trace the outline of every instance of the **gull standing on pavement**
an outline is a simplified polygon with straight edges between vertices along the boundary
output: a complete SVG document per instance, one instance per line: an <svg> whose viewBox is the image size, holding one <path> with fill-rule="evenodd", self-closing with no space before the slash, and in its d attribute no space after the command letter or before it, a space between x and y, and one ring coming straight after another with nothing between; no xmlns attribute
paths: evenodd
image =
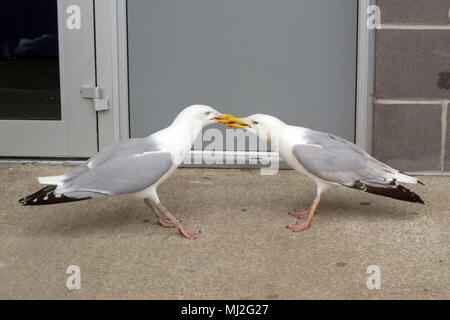
<svg viewBox="0 0 450 320"><path fill-rule="evenodd" d="M42 205L84 200L107 196L122 194L134 194L143 199L156 215L160 224L165 227L176 227L186 238L195 239L200 232L193 232L188 230L161 204L157 194L157 187L170 176L181 163L191 148L202 128L215 122L214 118L226 117L211 107L202 105L194 105L183 109L170 126L147 137L131 139L108 146L90 158L83 164L63 175L38 178L39 183L49 185L33 194L18 201L24 205ZM162 218L162 213L168 218Z"/></svg>
<svg viewBox="0 0 450 320"><path fill-rule="evenodd" d="M256 114L243 118L239 118L229 115L218 122L226 123L230 127L243 128L255 134L264 141L271 144L273 150L277 152L291 167L314 181L317 187L317 194L310 208L306 210L295 210L290 213L297 218L306 218L306 221L287 226L291 230L297 232L307 229L311 224L313 216L318 206L321 193L331 186L344 186L383 196L405 201L424 204L420 196L404 187L400 183L422 184L417 178L409 176L377 160L353 143L335 135L306 128L288 125L276 117L262 114Z"/></svg>

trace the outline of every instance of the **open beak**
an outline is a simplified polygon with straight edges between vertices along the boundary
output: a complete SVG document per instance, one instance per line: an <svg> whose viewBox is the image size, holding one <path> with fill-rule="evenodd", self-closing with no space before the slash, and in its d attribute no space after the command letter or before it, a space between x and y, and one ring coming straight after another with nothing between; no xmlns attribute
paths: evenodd
<svg viewBox="0 0 450 320"><path fill-rule="evenodd" d="M252 127L241 119L243 118L237 118L232 115L224 114L219 115L221 116L217 116L211 119L218 122L223 123L228 125L228 127L241 128L250 128Z"/></svg>

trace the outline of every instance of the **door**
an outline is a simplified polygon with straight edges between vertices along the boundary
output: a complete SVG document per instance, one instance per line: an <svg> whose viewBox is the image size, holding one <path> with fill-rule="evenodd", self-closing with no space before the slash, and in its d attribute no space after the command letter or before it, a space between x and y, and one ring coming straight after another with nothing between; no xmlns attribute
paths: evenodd
<svg viewBox="0 0 450 320"><path fill-rule="evenodd" d="M84 98L80 95L80 87L91 87L95 85L94 13L93 0L8 0L1 3L0 8L0 156L7 157L15 156L22 157L88 157L97 151L97 135L96 114L92 100Z"/></svg>
<svg viewBox="0 0 450 320"><path fill-rule="evenodd" d="M130 121L130 137L141 137L166 127L183 107L196 103L211 105L220 111L241 116L257 113L272 114L288 123L334 133L351 141L355 141L355 100L358 0L288 0L272 1L250 0L171 0L127 0Z"/></svg>

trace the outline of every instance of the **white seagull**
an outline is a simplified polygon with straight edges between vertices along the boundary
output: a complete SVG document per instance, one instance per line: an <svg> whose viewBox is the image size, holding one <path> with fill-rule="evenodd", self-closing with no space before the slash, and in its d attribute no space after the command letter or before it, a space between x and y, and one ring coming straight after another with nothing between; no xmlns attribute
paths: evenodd
<svg viewBox="0 0 450 320"><path fill-rule="evenodd" d="M291 167L314 181L317 186L317 195L309 209L305 210L295 210L290 213L297 218L306 218L306 221L287 226L290 229L296 232L303 231L309 227L320 200L321 193L331 186L342 186L362 190L367 192L400 200L419 203L424 203L418 195L398 183L421 183L417 178L409 176L377 160L353 143L335 135L306 128L289 125L270 115L256 114L243 118L236 118L230 115L219 121L226 124L230 127L243 128L255 134L264 141L271 144L273 150L278 153Z"/></svg>
<svg viewBox="0 0 450 320"><path fill-rule="evenodd" d="M181 163L191 148L197 135L201 132L202 128L215 122L215 118L220 119L229 115L223 115L211 107L202 105L194 105L184 109L176 118L170 126L145 138L136 138L108 146L93 156L81 165L61 176L42 177L38 178L39 183L49 185L31 195L19 200L22 205L42 205L76 201L121 194L136 194L139 198L143 198L146 204L154 211L160 224L165 227L176 227L186 238L195 239L200 232L193 232L188 230L161 204L157 194L157 187L170 176ZM169 219L162 219L162 213Z"/></svg>

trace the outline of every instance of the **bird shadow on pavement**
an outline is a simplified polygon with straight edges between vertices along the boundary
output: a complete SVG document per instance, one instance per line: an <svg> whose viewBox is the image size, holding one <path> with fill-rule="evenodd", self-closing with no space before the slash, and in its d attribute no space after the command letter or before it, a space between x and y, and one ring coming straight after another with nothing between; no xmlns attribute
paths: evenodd
<svg viewBox="0 0 450 320"><path fill-rule="evenodd" d="M338 214L344 217L362 217L367 219L371 219L375 216L395 220L415 219L423 208L423 205L417 204L413 204L405 202L393 200L382 201L382 204L379 200L371 201L355 201L355 199L349 196L348 199L339 199L341 200L323 198L317 210L317 214L324 217L329 216L334 216Z"/></svg>
<svg viewBox="0 0 450 320"><path fill-rule="evenodd" d="M41 207L42 209L37 212L30 212L31 218L27 217L28 222L23 233L33 236L52 236L75 237L89 234L98 233L111 235L118 234L125 232L130 233L156 229L159 227L156 223L153 213L143 203L138 205L131 199L122 198L106 205L102 202L108 199L89 200L83 203L63 204L51 207Z"/></svg>
<svg viewBox="0 0 450 320"><path fill-rule="evenodd" d="M328 216L333 217L338 214L343 217L362 217L367 219L371 219L375 216L396 220L415 219L419 213L426 209L426 205L411 203L374 195L365 194L357 191L342 189L335 189L322 194L320 203L315 214L324 217ZM284 204L276 209L278 211L282 210L280 207L285 208L284 212L288 213L294 209L307 210L314 198L313 194L307 196L302 195L295 199L285 199L280 196L269 199L272 202Z"/></svg>
<svg viewBox="0 0 450 320"><path fill-rule="evenodd" d="M47 236L76 237L95 233L111 235L126 233L162 232L166 229L159 227L152 211L143 203L131 197L120 196L118 197L93 200L77 203L72 203L50 206L34 207L27 217L20 217L27 222L21 224L22 232L31 236ZM369 220L375 217L381 217L392 220L407 220L416 218L424 206L388 199L378 199L379 197L368 200L368 197L355 199L351 194L343 195L334 194L329 196L325 194L315 214L322 217L362 217ZM308 205L303 198L299 201L295 200L284 201L285 199L275 197L270 199L271 203L277 202L283 204L279 206L265 206L257 203L253 204L247 201L237 202L233 206L238 214L242 214L241 208L247 207L245 215L251 214L254 210L255 218L260 219L267 215L278 215L282 212L286 213L295 209L306 209ZM181 212L182 206L177 201L169 206L169 210L173 209L181 219L186 214L190 216L189 212ZM198 219L206 218L207 212L192 215L191 223Z"/></svg>

